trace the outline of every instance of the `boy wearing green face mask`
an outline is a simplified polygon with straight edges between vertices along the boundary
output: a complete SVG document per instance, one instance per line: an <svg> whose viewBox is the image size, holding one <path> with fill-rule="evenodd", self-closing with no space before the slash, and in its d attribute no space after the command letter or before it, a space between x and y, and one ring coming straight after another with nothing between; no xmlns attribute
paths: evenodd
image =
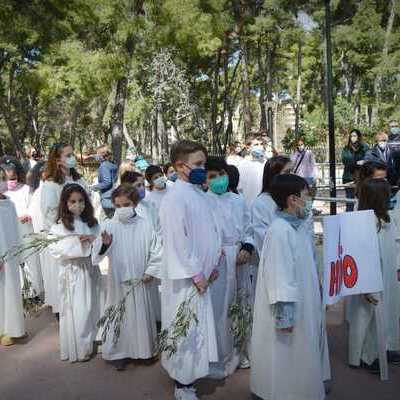
<svg viewBox="0 0 400 400"><path fill-rule="evenodd" d="M222 241L223 255L218 266L219 278L210 288L217 331L218 362L212 364L210 377L221 379L233 373L239 364L240 354L234 347L234 339L231 332L231 322L228 316L230 306L235 300L237 293L236 265L248 262L250 258L253 247L251 243L252 239L244 238L242 224L235 223L237 215L243 214L242 209L245 204L237 194L228 192L229 180L227 163L222 157L209 157L206 162L208 194L214 212L216 221L222 234Z"/></svg>

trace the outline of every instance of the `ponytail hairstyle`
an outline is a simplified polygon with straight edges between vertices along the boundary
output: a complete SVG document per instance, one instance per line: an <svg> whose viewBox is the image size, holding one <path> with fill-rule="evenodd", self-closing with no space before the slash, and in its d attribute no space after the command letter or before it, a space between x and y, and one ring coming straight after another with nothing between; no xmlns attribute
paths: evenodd
<svg viewBox="0 0 400 400"><path fill-rule="evenodd" d="M85 205L84 210L80 216L81 220L87 224L91 228L98 224L97 220L94 216L94 209L91 203L88 195L81 185L75 183L71 183L64 186L61 195L58 210L57 223L62 223L67 230L74 231L74 215L69 211L68 206L68 201L70 197L73 193L80 193L84 199Z"/></svg>

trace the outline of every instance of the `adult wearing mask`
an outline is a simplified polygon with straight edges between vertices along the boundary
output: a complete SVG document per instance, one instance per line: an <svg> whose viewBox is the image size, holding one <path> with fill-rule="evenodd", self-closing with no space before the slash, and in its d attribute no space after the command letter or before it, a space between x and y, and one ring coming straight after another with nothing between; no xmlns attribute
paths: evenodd
<svg viewBox="0 0 400 400"><path fill-rule="evenodd" d="M392 186L396 185L399 177L399 174L397 169L395 160L394 155L388 145L388 135L384 132L379 132L376 136L376 145L370 150L366 153L365 160L367 161L384 162L387 166L388 173L387 178L389 182Z"/></svg>
<svg viewBox="0 0 400 400"><path fill-rule="evenodd" d="M112 162L112 154L107 145L102 145L97 150L96 160L100 162L100 165L98 171L98 183L90 188L95 191L99 191L101 199L101 204L105 214L109 218L113 217L114 212L114 207L111 198L114 184L117 178L118 170L117 166Z"/></svg>
<svg viewBox="0 0 400 400"><path fill-rule="evenodd" d="M297 146L296 150L292 156L291 155L291 160L293 164L293 173L305 179L310 187L315 186L316 182L316 165L315 158L313 153L310 149L306 149L304 139L299 139L297 142Z"/></svg>
<svg viewBox="0 0 400 400"><path fill-rule="evenodd" d="M365 156L369 148L367 144L363 142L362 134L359 130L353 129L350 133L347 146L342 149L342 161L344 168L342 179L343 184L346 184L357 181L359 172L361 167L364 163ZM355 188L350 186L345 188L346 198L353 199L355 196ZM346 211L354 211L354 203L346 203Z"/></svg>
<svg viewBox="0 0 400 400"><path fill-rule="evenodd" d="M250 146L250 159L243 160L238 167L240 175L238 190L244 197L248 206L250 206L257 196L261 193L262 187L262 180L265 161L265 149L261 140L257 138L252 138Z"/></svg>

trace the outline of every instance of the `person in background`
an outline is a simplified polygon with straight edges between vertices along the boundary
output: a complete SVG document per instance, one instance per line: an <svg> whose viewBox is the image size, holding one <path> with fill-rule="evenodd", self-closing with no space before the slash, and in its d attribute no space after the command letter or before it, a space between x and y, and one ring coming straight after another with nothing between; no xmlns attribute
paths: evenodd
<svg viewBox="0 0 400 400"><path fill-rule="evenodd" d="M25 326L23 306L21 292L21 286L19 272L19 258L11 258L4 260L0 260L0 344L3 346L9 346L15 343L14 338L19 338L25 335ZM21 236L18 227L18 220L14 205L10 199L3 194L7 189L6 177L4 172L0 167L0 254L4 254L12 248L21 245Z"/></svg>
<svg viewBox="0 0 400 400"><path fill-rule="evenodd" d="M254 234L254 241L257 255L260 256L265 237L268 228L276 217L277 206L270 194L270 190L273 180L276 175L290 173L293 165L289 157L283 156L275 156L266 162L263 173L263 183L261 192L254 201L250 209L251 213L251 218ZM254 278L256 280L256 272Z"/></svg>
<svg viewBox="0 0 400 400"><path fill-rule="evenodd" d="M4 194L12 201L16 209L19 222L19 226L23 242L28 243L29 239L24 237L33 233L32 218L29 208L31 200L31 190L29 186L25 184L25 174L22 165L15 157L7 156L0 159L0 164L6 172L7 178L7 190ZM33 254L25 260L21 265L21 283L23 287L28 283L28 287L24 288L24 296L34 299L41 295L44 291L42 274L40 262L40 258L38 254Z"/></svg>
<svg viewBox="0 0 400 400"><path fill-rule="evenodd" d="M302 178L293 174L287 175L282 174L275 177L270 190L271 196L278 207L277 216L267 232L260 260L255 304L251 351L250 389L253 394L264 400L322 400L326 397L323 381L324 370L321 345L322 313L320 286L311 243L307 234L302 228L310 208L307 204L311 202L307 182Z"/></svg>
<svg viewBox="0 0 400 400"><path fill-rule="evenodd" d="M364 163L364 159L366 154L369 149L368 145L364 143L362 135L360 131L354 128L350 133L347 146L342 149L342 162L344 166L344 170L342 180L343 184L348 184L352 182L357 182L359 172L361 167ZM348 186L345 188L346 198L353 199L355 196L355 188ZM354 211L354 203L346 203L346 211Z"/></svg>
<svg viewBox="0 0 400 400"><path fill-rule="evenodd" d="M33 168L28 171L26 175L26 182L28 186L29 184L31 195L39 188L43 173L46 167L46 163L43 161L38 161Z"/></svg>
<svg viewBox="0 0 400 400"><path fill-rule="evenodd" d="M108 218L112 217L114 213L114 209L111 198L113 187L117 179L118 168L112 161L112 154L107 145L103 145L99 147L98 146L96 160L100 162L100 165L98 171L98 183L92 186L91 189L95 191L99 191L101 199L101 204L105 214Z"/></svg>
<svg viewBox="0 0 400 400"><path fill-rule="evenodd" d="M265 150L260 137L250 137L252 138L247 142L250 143L250 158L243 160L238 167L240 175L240 179L238 189L240 193L242 193L249 207L261 191L262 187L262 179L265 160Z"/></svg>
<svg viewBox="0 0 400 400"><path fill-rule="evenodd" d="M135 171L138 172L134 163L134 162L128 159L126 160L121 162L121 163L118 170L118 181L119 185L121 181L121 176L126 172L128 171L131 172Z"/></svg>
<svg viewBox="0 0 400 400"><path fill-rule="evenodd" d="M370 372L375 374L379 374L378 345L374 307L381 301L384 308L384 327L386 342L386 349L388 353L388 362L394 364L400 364L400 327L399 323L400 315L400 285L398 279L398 251L396 241L400 234L399 230L394 222L388 208L391 195L391 186L385 179L368 179L362 184L359 196L359 210L373 210L376 217L381 265L383 281L383 292L354 296L350 296L349 301L350 310L348 314L349 326L349 365L355 367L362 366Z"/></svg>
<svg viewBox="0 0 400 400"><path fill-rule="evenodd" d="M158 214L160 208L161 202L168 190L167 182L167 178L165 176L160 166L150 165L146 170L145 175L146 179L149 183L149 188L150 190L146 198L156 209Z"/></svg>
<svg viewBox="0 0 400 400"><path fill-rule="evenodd" d="M171 185L177 181L178 176L172 163L168 162L170 163L165 164L163 168L164 175L166 176L168 180L167 184L170 185Z"/></svg>
<svg viewBox="0 0 400 400"><path fill-rule="evenodd" d="M228 157L227 155L226 161L228 165L233 165L237 168L244 159L242 155L243 151L242 147L239 142L235 142L228 147Z"/></svg>
<svg viewBox="0 0 400 400"><path fill-rule="evenodd" d="M313 188L316 184L316 165L315 158L313 153L310 149L306 149L304 139L300 138L297 143L296 151L292 154L291 159L293 165L292 169L292 173L301 177L306 180L310 188Z"/></svg>
<svg viewBox="0 0 400 400"><path fill-rule="evenodd" d="M388 145L388 135L384 132L379 132L376 136L376 145L366 153L365 160L366 161L384 162L387 166L387 178L390 184L393 186L397 184L399 177L399 171L397 171L395 159L393 153Z"/></svg>
<svg viewBox="0 0 400 400"><path fill-rule="evenodd" d="M144 173L147 168L149 165L145 158L142 156L137 156L135 159L135 166L137 170L141 173Z"/></svg>
<svg viewBox="0 0 400 400"><path fill-rule="evenodd" d="M389 123L389 141L392 142L400 142L400 128L398 122L395 120L391 120Z"/></svg>

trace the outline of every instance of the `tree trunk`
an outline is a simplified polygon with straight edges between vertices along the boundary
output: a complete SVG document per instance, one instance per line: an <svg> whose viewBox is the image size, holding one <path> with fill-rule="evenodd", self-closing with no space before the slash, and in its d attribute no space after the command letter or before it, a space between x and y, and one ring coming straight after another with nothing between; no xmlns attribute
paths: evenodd
<svg viewBox="0 0 400 400"><path fill-rule="evenodd" d="M218 140L217 141L218 131L217 121L218 111L218 106L219 84L219 72L220 62L221 50L218 50L214 67L214 71L212 91L211 98L211 128L212 126L211 132L212 136L211 137L211 148L213 152L217 152Z"/></svg>
<svg viewBox="0 0 400 400"><path fill-rule="evenodd" d="M242 72L242 89L243 109L243 113L244 129L245 137L251 133L252 125L251 103L250 96L250 87L248 67L249 62L247 45L242 38L239 38L240 44L241 52L243 60L241 72Z"/></svg>
<svg viewBox="0 0 400 400"><path fill-rule="evenodd" d="M0 99L0 113L2 114L8 130L10 134L12 141L14 153L16 154L18 153L23 154L23 147L13 120L6 105L4 104L3 99Z"/></svg>
<svg viewBox="0 0 400 400"><path fill-rule="evenodd" d="M115 97L115 101L112 113L111 121L112 121L111 127L112 143L112 147L114 162L118 165L120 164L122 156L123 125L124 123L124 112L127 93L127 87L128 81L127 77L123 77L117 81L117 85Z"/></svg>
<svg viewBox="0 0 400 400"><path fill-rule="evenodd" d="M392 33L393 25L396 13L397 0L390 0L390 13L388 18L385 36L384 44L382 52L382 56L381 63L385 63L387 59L389 50L389 45L390 37ZM380 102L380 96L382 88L382 74L381 72L377 74L374 84L374 89L376 100L376 114L378 114Z"/></svg>
<svg viewBox="0 0 400 400"><path fill-rule="evenodd" d="M260 130L266 132L267 130L267 116L265 104L266 97L265 94L265 81L264 68L262 60L261 45L259 39L257 47L257 54L258 76L260 94L259 96L260 116Z"/></svg>
<svg viewBox="0 0 400 400"><path fill-rule="evenodd" d="M297 64L297 78L296 95L295 118L295 133L297 138L299 135L300 113L301 111L301 102L302 100L301 95L302 63L302 44L300 39L298 43Z"/></svg>
<svg viewBox="0 0 400 400"><path fill-rule="evenodd" d="M271 140L273 145L275 145L273 140L274 136L273 121L273 112L272 108L273 94L273 64L274 50L269 45L267 49L266 62L266 66L267 70L266 77L266 81L267 103L268 104L267 111L267 132L268 136Z"/></svg>

